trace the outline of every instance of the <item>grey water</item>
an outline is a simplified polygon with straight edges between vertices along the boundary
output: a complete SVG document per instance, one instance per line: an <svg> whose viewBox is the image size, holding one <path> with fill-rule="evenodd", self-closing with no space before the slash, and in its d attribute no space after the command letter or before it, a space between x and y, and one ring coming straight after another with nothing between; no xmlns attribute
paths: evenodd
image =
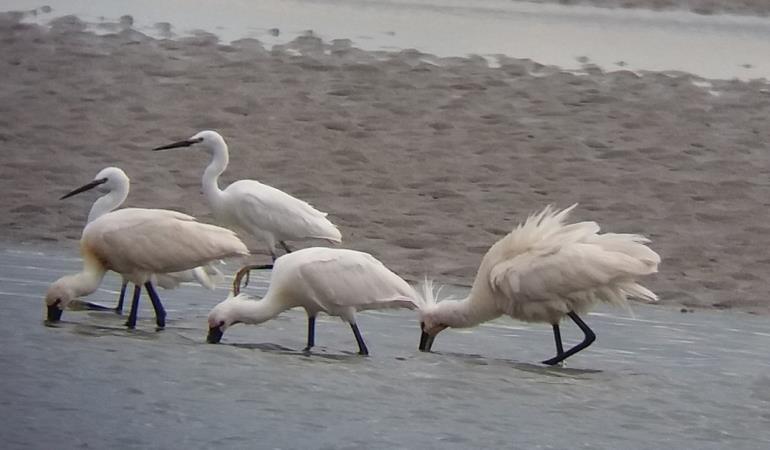
<svg viewBox="0 0 770 450"><path fill-rule="evenodd" d="M183 0L102 0L97 2L85 0L5 0L0 3L1 10L36 10L27 20L45 23L59 15L74 14L91 23L93 31L104 33L114 32L121 16L130 15L137 30L157 37L184 36L202 30L216 34L225 42L243 38L256 38L268 46L284 43L309 30L325 40L350 39L355 46L368 50L396 50L411 48L440 56L482 55L494 66L497 54L530 59L540 63L580 72L594 65L606 71L622 70L643 71L682 71L712 79L770 79L770 18L723 15L704 16L684 11L661 12L530 3L502 0L372 0L287 0L233 1L202 0L191 2Z"/></svg>
<svg viewBox="0 0 770 450"><path fill-rule="evenodd" d="M169 312L166 330L156 331L150 303L143 299L137 330L128 332L122 325L125 319L110 312L65 311L62 324L52 327L43 325L43 295L50 282L81 267L74 251L8 246L0 247L0 372L1 438L4 449L39 448L203 449L207 448L330 449L344 448L461 449L471 448L624 449L675 448L686 449L770 449L770 324L766 317L722 311L681 312L678 308L633 304L633 317L621 310L601 309L584 317L599 337L591 347L568 360L565 367L546 367L538 362L555 353L549 326L500 319L470 330L447 330L437 337L432 354L418 352L419 326L416 314L410 311L367 312L359 314L359 324L372 356L360 357L350 328L338 319L321 316L316 329L317 350L304 356L306 321L303 311L290 311L260 326L237 325L227 331L221 345L205 344L206 316L211 307L227 296L226 283L213 292L191 285L160 293ZM119 278L108 276L101 289L87 299L111 306L116 301ZM267 288L267 272L254 275L247 291L258 296ZM577 329L564 323L565 340L574 344L580 337ZM467 288L453 287L461 296Z"/></svg>

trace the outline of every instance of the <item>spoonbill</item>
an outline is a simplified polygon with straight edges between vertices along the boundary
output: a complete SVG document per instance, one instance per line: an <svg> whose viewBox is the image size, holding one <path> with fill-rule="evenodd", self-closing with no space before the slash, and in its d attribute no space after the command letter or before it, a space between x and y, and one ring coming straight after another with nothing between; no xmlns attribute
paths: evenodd
<svg viewBox="0 0 770 450"><path fill-rule="evenodd" d="M159 209L124 208L107 213L87 224L83 231L80 243L84 269L79 273L62 277L50 286L45 297L48 321L55 322L59 320L63 311L74 298L91 294L98 288L106 271L111 270L120 274L135 285L131 311L127 324L131 328L136 323L140 286L144 285L150 296L156 315L156 323L161 329L165 324L165 312L158 296L150 281L154 274L184 271L225 258L248 255L248 249L232 230L198 222L191 216L174 211Z"/></svg>
<svg viewBox="0 0 770 450"><path fill-rule="evenodd" d="M218 178L227 169L229 158L228 146L221 135L214 131L207 130L197 133L188 139L154 148L155 151L184 147L196 146L204 149L213 157L202 175L202 184L203 192L218 222L222 225L235 230L242 234L256 237L266 244L273 261L276 260L276 244L280 244L287 253L292 252L285 240L320 239L336 243L341 243L341 234L337 227L326 218L327 214L319 211L306 202L277 189L254 180L240 180L232 183L223 190L219 188ZM270 264L265 266L251 266L257 268L271 268Z"/></svg>
<svg viewBox="0 0 770 450"><path fill-rule="evenodd" d="M87 223L89 223L105 214L114 210L124 203L130 190L130 180L122 169L115 167L108 167L101 170L92 181L66 194L60 198L62 200L95 188L105 193L94 202L89 212ZM165 289L172 289L178 287L182 282L197 281L200 285L214 290L215 284L210 275L222 277L221 271L212 266L205 266L186 271L166 274L155 274L154 279L155 283ZM122 313L126 288L128 281L124 278L122 283L117 306L113 308L107 308L100 305L88 302L86 304L87 308L97 310L112 310L118 314Z"/></svg>
<svg viewBox="0 0 770 450"><path fill-rule="evenodd" d="M557 352L556 356L543 362L548 365L555 365L587 347L595 340L595 334L578 315L589 310L599 302L628 307L627 296L656 302L657 297L654 293L637 283L637 278L657 272L660 256L645 245L650 241L642 236L631 234L599 233L599 226L594 222L564 223L575 205L560 211L554 210L549 206L539 213L529 216L526 221L492 246L483 258L468 298L457 301L448 300L437 302L429 283L424 290L424 306L421 310L421 336L419 347L420 351L430 351L436 335L447 327L461 328L474 326L503 315L529 322L544 322L552 325ZM583 341L564 352L558 324L566 315L585 333Z"/></svg>
<svg viewBox="0 0 770 450"><path fill-rule="evenodd" d="M319 312L339 317L350 325L356 339L360 355L368 355L368 350L356 323L355 312L368 309L401 308L417 309L422 299L408 283L387 268L370 254L352 250L321 247L311 247L283 255L276 260L267 292L262 300L256 300L246 294L238 293L239 280L251 267L245 266L236 276L234 292L210 311L208 318L209 329L207 339L208 343L219 343L226 329L237 323L257 324L267 321L284 311L296 307L304 308L308 317L307 345L304 351L309 352L315 343L315 319Z"/></svg>

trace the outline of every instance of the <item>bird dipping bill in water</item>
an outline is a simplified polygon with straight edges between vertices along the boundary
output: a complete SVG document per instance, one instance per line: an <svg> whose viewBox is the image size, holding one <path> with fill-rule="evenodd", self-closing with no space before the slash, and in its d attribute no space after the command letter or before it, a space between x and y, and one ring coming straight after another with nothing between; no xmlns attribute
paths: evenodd
<svg viewBox="0 0 770 450"><path fill-rule="evenodd" d="M184 271L222 259L248 255L248 249L232 230L198 222L193 217L174 211L158 209L126 208L107 213L92 221L84 228L80 243L81 254L83 259L83 270L79 273L62 277L50 286L45 297L48 322L60 321L62 311L76 298L91 294L98 288L106 271L111 270L118 273L138 287L144 285L148 289L156 314L157 325L161 328L165 325L165 312L156 293L149 282L154 274ZM134 294L129 324L135 324L140 290L136 288Z"/></svg>
<svg viewBox="0 0 770 450"><path fill-rule="evenodd" d="M254 180L240 180L232 183L223 190L219 188L218 178L227 169L229 158L228 147L220 134L214 131L201 131L188 139L155 148L154 151L192 146L206 150L213 157L202 175L202 184L203 192L218 222L222 225L237 231L243 236L253 236L265 243L273 260L276 259L276 244L280 244L287 253L291 251L285 241L290 240L319 239L337 243L341 243L341 234L337 227L326 218L327 214L319 211L306 202L277 189Z"/></svg>
<svg viewBox="0 0 770 450"><path fill-rule="evenodd" d="M87 223L92 221L114 210L123 204L127 197L130 189L130 180L122 169L115 167L108 167L101 170L92 181L62 196L62 200L93 189L98 190L104 194L96 199L89 212ZM202 286L213 290L215 286L214 278L222 278L221 272L212 265L202 267L198 267L190 270L165 274L154 274L152 282L166 289L173 289L183 282L196 281ZM89 302L85 303L87 309L98 310L111 310L119 314L122 313L125 294L128 280L124 278L122 283L117 306L113 309ZM151 288L147 288L148 293Z"/></svg>
<svg viewBox="0 0 770 450"><path fill-rule="evenodd" d="M315 319L319 312L339 317L350 325L357 341L360 355L368 355L368 350L357 326L355 312L369 309L402 308L416 309L420 306L421 298L409 284L369 254L351 250L320 247L312 247L299 250L282 256L276 260L267 292L262 300L256 300L244 294L238 294L237 287L245 267L236 278L234 294L214 307L208 315L209 330L207 339L208 343L218 343L226 329L237 323L258 324L271 319L286 310L296 307L305 308L308 318L307 352L315 345Z"/></svg>
<svg viewBox="0 0 770 450"><path fill-rule="evenodd" d="M650 241L642 236L631 234L599 233L599 226L593 221L565 224L566 217L576 205L560 211L547 207L541 212L532 216L492 246L483 258L468 298L458 301L436 301L429 285L425 290L425 305L421 310L421 323L422 333L418 349L430 352L435 336L446 327L460 328L471 327L503 315L529 322L544 322L552 325L557 351L556 356L542 363L553 366L588 346L596 339L594 333L578 315L587 311L600 302L628 307L627 297L635 297L650 301L658 300L654 293L637 283L638 278L657 272L660 256L644 244ZM573 320L584 333L584 340L564 352L558 323L566 316Z"/></svg>

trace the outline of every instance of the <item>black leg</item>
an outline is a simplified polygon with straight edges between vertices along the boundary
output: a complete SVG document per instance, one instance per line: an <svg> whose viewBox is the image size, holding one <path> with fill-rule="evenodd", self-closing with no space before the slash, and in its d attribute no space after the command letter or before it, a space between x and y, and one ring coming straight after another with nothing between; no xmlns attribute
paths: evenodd
<svg viewBox="0 0 770 450"><path fill-rule="evenodd" d="M286 241L279 241L279 243L282 247L286 253L291 253L292 251L289 247L285 242Z"/></svg>
<svg viewBox="0 0 770 450"><path fill-rule="evenodd" d="M562 340L561 338L559 325L557 324L553 324L553 330L554 336L557 352L557 356L561 356L564 353Z"/></svg>
<svg viewBox="0 0 770 450"><path fill-rule="evenodd" d="M354 333L359 349L359 354L361 355L368 356L368 350L359 330L356 323L349 323Z"/></svg>
<svg viewBox="0 0 770 450"><path fill-rule="evenodd" d="M593 331L580 318L577 314L571 311L568 315L578 326L583 331L585 336L583 341L560 355L542 362L547 365L555 365L578 352L586 348L595 341L596 337Z"/></svg>
<svg viewBox="0 0 770 450"><path fill-rule="evenodd" d="M159 330L165 327L165 323L166 313L161 301L155 289L149 281L145 283L145 288L147 292L150 297L156 316L156 323Z"/></svg>
<svg viewBox="0 0 770 450"><path fill-rule="evenodd" d="M121 315L123 311L124 301L126 291L128 282L127 281L123 281L120 292L119 297L118 303L114 310L116 314Z"/></svg>
<svg viewBox="0 0 770 450"><path fill-rule="evenodd" d="M130 329L134 329L136 325L138 312L138 308L139 300L141 292L141 287L135 285L134 291L129 317L125 325Z"/></svg>
<svg viewBox="0 0 770 450"><path fill-rule="evenodd" d="M315 327L316 316L308 315L308 325L307 344L306 348L302 351L306 352L310 352L310 351L314 345Z"/></svg>

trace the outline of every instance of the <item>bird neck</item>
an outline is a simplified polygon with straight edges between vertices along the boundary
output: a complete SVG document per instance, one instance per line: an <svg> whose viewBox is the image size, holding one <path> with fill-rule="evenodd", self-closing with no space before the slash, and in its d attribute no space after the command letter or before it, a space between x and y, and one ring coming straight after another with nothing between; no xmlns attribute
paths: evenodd
<svg viewBox="0 0 770 450"><path fill-rule="evenodd" d="M275 297L267 296L260 300L242 300L237 302L233 308L233 318L237 321L249 324L258 324L269 320L289 308L284 303L277 301Z"/></svg>
<svg viewBox="0 0 770 450"><path fill-rule="evenodd" d="M486 321L499 317L501 314L497 309L493 302L482 301L472 294L462 300L447 300L437 303L436 308L435 317L438 322L453 328L459 328L472 327Z"/></svg>
<svg viewBox="0 0 770 450"><path fill-rule="evenodd" d="M68 276L67 284L70 286L77 297L86 296L96 291L101 283L105 273L105 270L99 265L94 263L85 257L84 262L83 270L76 274Z"/></svg>
<svg viewBox="0 0 770 450"><path fill-rule="evenodd" d="M89 223L105 214L110 212L117 208L126 200L128 193L128 186L120 186L97 199L94 203L89 213L88 218Z"/></svg>
<svg viewBox="0 0 770 450"><path fill-rule="evenodd" d="M218 185L218 178L227 168L229 161L228 147L225 142L214 143L211 149L212 158L210 163L205 170L202 179L202 183L204 194L208 199L220 196L222 192Z"/></svg>

